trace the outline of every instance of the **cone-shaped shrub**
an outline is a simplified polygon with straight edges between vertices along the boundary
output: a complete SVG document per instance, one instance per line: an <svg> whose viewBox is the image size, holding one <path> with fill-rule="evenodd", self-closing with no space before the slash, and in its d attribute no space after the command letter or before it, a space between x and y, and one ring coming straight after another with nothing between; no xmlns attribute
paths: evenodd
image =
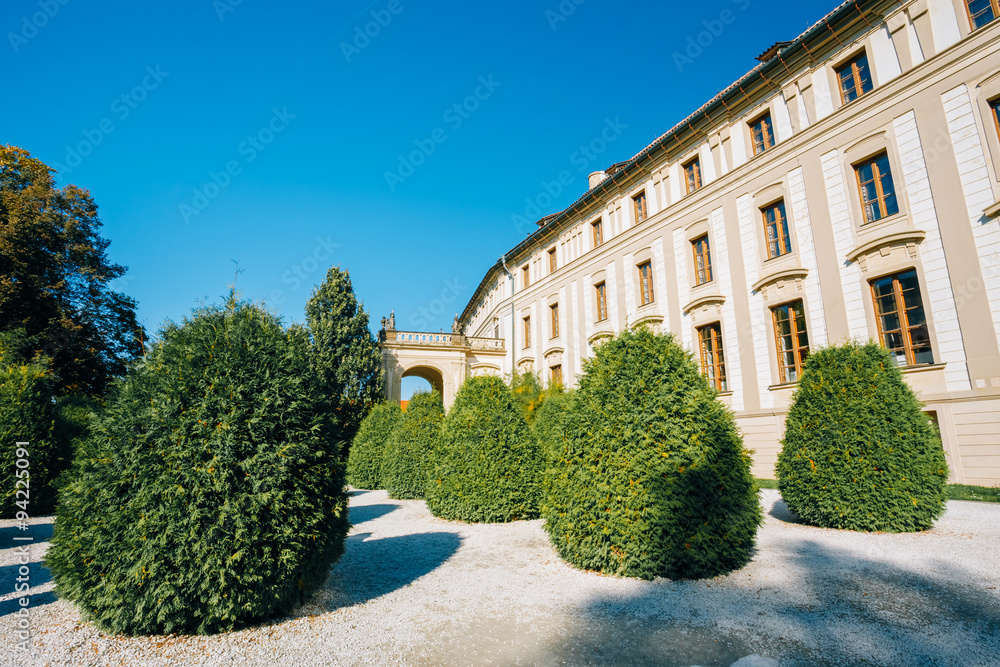
<svg viewBox="0 0 1000 667"><path fill-rule="evenodd" d="M690 355L670 336L658 336L644 329L636 332L627 331L600 346L587 363L564 426L564 434L546 478L545 526L557 551L574 566L610 574L651 579L660 575L674 579L711 577L743 566L750 559L757 529L763 520L756 486L750 474L750 455L743 447L731 412L720 403Z"/></svg>
<svg viewBox="0 0 1000 667"><path fill-rule="evenodd" d="M441 396L437 391L426 393L417 393L412 398L386 443L382 471L382 482L391 497L397 499L424 499L433 463L433 448L440 429L444 414Z"/></svg>
<svg viewBox="0 0 1000 667"><path fill-rule="evenodd" d="M445 418L434 451L434 470L427 492L427 506L434 515L445 519L472 522L502 522L536 518L539 512L541 460L540 450L510 389L498 377L472 377L463 384L456 396L455 402Z"/></svg>
<svg viewBox="0 0 1000 667"><path fill-rule="evenodd" d="M278 320L255 307L230 300L226 307L203 309L181 326L171 325L161 332L161 340L117 387L106 412L92 422L93 435L62 494L52 545L46 557L60 596L76 601L85 614L105 630L130 634L207 633L235 629L291 610L326 580L330 565L342 553L348 524L343 465L322 430L326 405L309 370L308 339L299 333L284 331Z"/></svg>
<svg viewBox="0 0 1000 667"><path fill-rule="evenodd" d="M887 351L875 344L850 344L824 349L809 356L786 421L786 431L776 469L781 494L788 507L808 523L825 527L867 531L905 532L929 529L945 508L948 471L939 435Z"/></svg>
<svg viewBox="0 0 1000 667"><path fill-rule="evenodd" d="M383 488L381 475L386 442L401 417L400 406L394 402L387 402L375 406L363 420L350 449L347 467L347 477L350 484L356 488L373 490Z"/></svg>

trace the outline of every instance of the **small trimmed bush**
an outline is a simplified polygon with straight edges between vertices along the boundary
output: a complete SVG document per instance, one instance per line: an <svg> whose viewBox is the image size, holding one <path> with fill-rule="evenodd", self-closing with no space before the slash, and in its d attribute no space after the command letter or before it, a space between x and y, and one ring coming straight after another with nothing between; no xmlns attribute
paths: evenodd
<svg viewBox="0 0 1000 667"><path fill-rule="evenodd" d="M393 401L376 405L362 422L350 449L347 466L347 480L354 488L373 490L382 488L382 468L386 443L402 415L399 405Z"/></svg>
<svg viewBox="0 0 1000 667"><path fill-rule="evenodd" d="M592 359L588 360L555 450L551 452L543 513L551 540L561 556L575 566L614 575L651 579L660 576L674 579L711 577L744 566L751 558L757 529L763 520L756 486L750 472L750 453L744 449L731 412L719 402L692 357L670 335L660 336L643 329L637 332L626 331L600 346Z"/></svg>
<svg viewBox="0 0 1000 667"><path fill-rule="evenodd" d="M816 351L807 361L787 418L785 434L776 469L781 494L788 507L805 521L818 526L862 531L907 532L929 529L945 509L948 470L939 435L887 351L875 344L851 344Z"/></svg>
<svg viewBox="0 0 1000 667"><path fill-rule="evenodd" d="M105 631L130 634L207 633L234 630L290 611L323 584L331 565L343 552L348 519L343 467L323 430L328 407L310 370L307 337L283 329L278 320L258 308L230 300L225 308L205 308L181 326L168 325L160 340L116 388L105 412L93 420L91 441L81 451L60 502L52 545L45 557L60 596L75 601L88 618Z"/></svg>
<svg viewBox="0 0 1000 667"><path fill-rule="evenodd" d="M457 393L455 402L445 418L434 451L434 469L427 493L427 506L434 515L442 518L469 522L492 523L536 518L539 512L541 459L540 450L528 427L527 423L509 388L498 377L474 377L467 380Z"/></svg>
<svg viewBox="0 0 1000 667"><path fill-rule="evenodd" d="M382 483L393 499L424 499L433 464L433 448L444 418L442 399L437 391L415 394L408 403L407 407L386 443L382 471Z"/></svg>

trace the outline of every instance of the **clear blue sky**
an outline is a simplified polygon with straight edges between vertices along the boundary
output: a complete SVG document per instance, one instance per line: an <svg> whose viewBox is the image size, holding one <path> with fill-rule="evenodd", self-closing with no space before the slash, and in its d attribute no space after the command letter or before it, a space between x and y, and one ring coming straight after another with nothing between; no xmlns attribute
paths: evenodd
<svg viewBox="0 0 1000 667"><path fill-rule="evenodd" d="M710 0L693 3L585 0L492 3L398 0L277 3L260 0L179 0L161 3L69 0L6 0L0 9L5 96L0 109L1 141L24 148L48 164L67 167L57 178L89 189L100 208L111 259L131 269L119 287L139 301L139 319L153 332L168 318L179 320L201 301L218 302L227 291L239 262L238 288L246 298L272 301L286 321L300 321L309 292L334 262L348 268L374 325L394 307L399 328L448 329L488 267L526 235L511 219L566 168L575 181L540 213L560 211L586 190L586 173L628 158L756 64L754 57L776 41L793 38L833 8L837 2ZM583 161L573 153L600 134L608 118L628 125L602 155ZM422 164L387 183L386 172L400 173L399 157L417 150L424 147ZM679 67L675 58L707 29L702 54ZM376 37L354 40L374 16L386 25L366 27Z"/></svg>

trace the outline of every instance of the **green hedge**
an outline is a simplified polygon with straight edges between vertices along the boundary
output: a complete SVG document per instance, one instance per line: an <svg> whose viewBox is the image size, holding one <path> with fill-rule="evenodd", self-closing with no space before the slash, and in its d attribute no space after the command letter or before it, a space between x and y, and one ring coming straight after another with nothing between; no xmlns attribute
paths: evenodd
<svg viewBox="0 0 1000 667"><path fill-rule="evenodd" d="M744 449L731 412L720 403L691 356L670 336L658 336L644 329L637 332L626 331L598 347L594 357L588 360L563 428L562 443L552 452L543 512L551 539L561 556L577 567L617 575L650 579L660 576L676 579L710 577L744 566L751 557L757 529L763 520L756 486L750 474L750 453Z"/></svg>
<svg viewBox="0 0 1000 667"><path fill-rule="evenodd" d="M391 497L397 499L424 499L433 461L432 451L444 417L442 398L437 391L415 394L408 403L407 408L386 442L382 470L382 482Z"/></svg>
<svg viewBox="0 0 1000 667"><path fill-rule="evenodd" d="M382 468L386 443L402 415L399 405L393 401L376 405L363 420L350 449L347 466L347 480L356 489L382 489Z"/></svg>
<svg viewBox="0 0 1000 667"><path fill-rule="evenodd" d="M445 519L472 522L504 522L537 517L539 511L541 460L539 448L529 429L520 407L516 404L509 388L498 377L475 377L467 380L458 391L454 404L445 418L434 449L434 464L433 473L427 492L427 505L434 515Z"/></svg>
<svg viewBox="0 0 1000 667"><path fill-rule="evenodd" d="M944 510L948 472L940 437L888 352L876 344L850 344L818 351L808 358L786 421L786 431L776 469L781 494L788 507L807 522L818 526L865 531L904 532L929 529Z"/></svg>
<svg viewBox="0 0 1000 667"><path fill-rule="evenodd" d="M309 368L308 338L284 330L274 316L231 299L225 308L205 308L181 326L171 325L161 332L161 340L117 387L105 413L94 420L92 440L79 456L70 481L62 493L52 544L46 558L60 596L76 601L86 616L108 631L129 634L208 633L237 629L291 610L324 583L331 563L342 554L348 521L343 467L322 428L328 407Z"/></svg>
<svg viewBox="0 0 1000 667"><path fill-rule="evenodd" d="M558 452L564 443L566 423L574 408L575 391L571 390L566 391L560 390L551 393L535 414L534 422L531 427L532 432L540 447L544 459L548 460Z"/></svg>

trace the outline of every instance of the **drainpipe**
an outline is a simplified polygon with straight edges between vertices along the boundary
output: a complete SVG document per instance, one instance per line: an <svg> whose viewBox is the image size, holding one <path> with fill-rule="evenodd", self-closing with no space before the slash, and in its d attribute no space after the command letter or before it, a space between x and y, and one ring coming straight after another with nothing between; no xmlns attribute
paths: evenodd
<svg viewBox="0 0 1000 667"><path fill-rule="evenodd" d="M514 295L515 293L515 282L512 274L506 263L506 254L504 254L501 259L504 270L510 281L511 289L511 377L513 378L516 372L515 363L515 351L516 347L515 336L516 332Z"/></svg>

